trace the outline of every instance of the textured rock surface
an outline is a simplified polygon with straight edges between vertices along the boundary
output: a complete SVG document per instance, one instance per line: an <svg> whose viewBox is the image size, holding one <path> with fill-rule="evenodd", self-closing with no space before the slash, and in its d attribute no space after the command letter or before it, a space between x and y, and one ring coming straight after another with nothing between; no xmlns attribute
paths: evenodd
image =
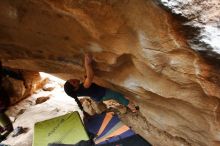
<svg viewBox="0 0 220 146"><path fill-rule="evenodd" d="M18 0L0 0L0 27L0 56L4 65L17 68L39 71L43 71L56 74L65 78L71 77L83 78L83 71L82 61L84 52L91 52L94 56L94 64L97 82L110 88L116 89L130 96L130 99L140 106L140 111L142 118L135 120L135 116L127 117L130 121L130 125L134 127L136 131L155 145L177 145L213 146L220 144L220 108L219 104L220 100L220 79L219 72L210 66L195 52L187 45L186 40L178 31L180 25L169 13L164 10L152 0L123 0L119 1L115 0L108 0L104 1L92 0L88 1L82 0L26 0L22 1ZM143 123L136 126L138 120ZM150 125L151 128L146 128Z"/></svg>
<svg viewBox="0 0 220 146"><path fill-rule="evenodd" d="M5 93L10 99L10 105L13 105L30 95L32 95L34 91L40 88L42 88L41 87L43 83L43 79L42 81L38 72L28 71L12 70L8 69L5 71L3 71L4 76L2 79L1 88L2 86L3 90Z"/></svg>
<svg viewBox="0 0 220 146"><path fill-rule="evenodd" d="M188 20L184 25L193 27L194 28L194 32L192 31L185 35L189 36L193 34L194 34L194 37L189 40L190 43L193 49L197 50L203 54L204 56L210 60L215 61L218 66L220 62L220 42L219 44L220 36L220 1L218 0L211 0L207 1L201 0L183 0L185 1L179 0L161 0L162 3L167 7L174 13L182 16L188 19Z"/></svg>

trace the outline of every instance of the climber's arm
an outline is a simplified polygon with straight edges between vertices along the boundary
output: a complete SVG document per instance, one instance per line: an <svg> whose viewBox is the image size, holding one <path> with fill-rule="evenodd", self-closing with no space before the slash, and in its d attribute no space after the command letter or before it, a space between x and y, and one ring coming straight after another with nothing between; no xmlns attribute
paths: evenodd
<svg viewBox="0 0 220 146"><path fill-rule="evenodd" d="M92 55L90 54L85 54L85 58L84 65L86 73L86 75L83 86L86 88L89 88L91 86L94 76L94 74L92 66Z"/></svg>

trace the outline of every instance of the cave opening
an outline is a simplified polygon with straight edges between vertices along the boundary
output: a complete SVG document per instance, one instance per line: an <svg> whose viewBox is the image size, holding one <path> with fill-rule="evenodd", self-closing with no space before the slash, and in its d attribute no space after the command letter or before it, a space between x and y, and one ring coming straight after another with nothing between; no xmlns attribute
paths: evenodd
<svg viewBox="0 0 220 146"><path fill-rule="evenodd" d="M14 139L21 137L21 139L28 140L24 138L33 134L33 140L36 139L34 131L38 131L36 129L34 130L36 123L43 121L48 120L62 116L68 113L75 112L79 113L80 117L84 124L83 125L85 128L85 117L87 120L87 125L90 129L94 126L98 126L102 127L104 125L96 125L101 121L92 121L88 122L87 116L90 117L100 115L99 119L100 118L106 115L105 119L110 117L109 125L114 124L117 128L117 125L121 123L120 116L125 114L127 111L126 107L120 104L113 100L107 100L102 103L98 103L94 101L88 97L79 97L80 101L83 106L83 112L79 107L77 103L69 96L64 92L63 86L66 81L60 78L48 73L42 72L36 72L18 69L14 69L6 67L2 67L1 75L1 86L9 99L9 104L2 112L0 116L1 133L2 137L1 141L5 144L13 143ZM145 145L151 145L139 135L135 135L133 131L129 130L130 128L127 126L128 129L124 132L128 136L123 138L123 134L120 142L125 143L129 141L130 144L139 141L140 144ZM95 137L88 131L88 127L86 127L86 133L88 133L89 137ZM115 123L113 121L117 119L119 120ZM39 142L33 141L33 144ZM117 133L117 129L113 131ZM127 138L132 135L133 137ZM93 123L91 128L91 122ZM123 127L127 127L124 124ZM116 139L114 142L117 143Z"/></svg>

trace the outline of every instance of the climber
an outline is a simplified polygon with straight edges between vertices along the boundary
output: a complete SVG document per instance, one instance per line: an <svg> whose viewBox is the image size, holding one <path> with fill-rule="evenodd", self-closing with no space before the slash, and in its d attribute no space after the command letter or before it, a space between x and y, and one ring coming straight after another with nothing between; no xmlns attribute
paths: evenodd
<svg viewBox="0 0 220 146"><path fill-rule="evenodd" d="M80 80L76 79L68 79L64 85L64 89L67 95L68 95L74 98L82 111L83 109L83 108L77 96L88 96L92 99L98 102L112 99L116 100L118 102L123 105L128 107L132 112L137 112L137 110L134 104L127 99L126 100L125 96L120 93L109 89L98 85L92 82L94 77L94 74L92 66L92 55L90 54L85 54L84 63L84 65L86 73L85 79L83 83L80 83Z"/></svg>

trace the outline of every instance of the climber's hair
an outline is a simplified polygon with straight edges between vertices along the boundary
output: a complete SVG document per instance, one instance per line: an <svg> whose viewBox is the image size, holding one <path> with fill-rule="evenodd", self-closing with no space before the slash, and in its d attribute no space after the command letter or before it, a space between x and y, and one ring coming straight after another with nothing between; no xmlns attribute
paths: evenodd
<svg viewBox="0 0 220 146"><path fill-rule="evenodd" d="M66 81L66 83L64 85L64 90L67 95L73 97L81 110L83 111L83 108L81 103L77 97L77 94L74 87L73 87L69 81L70 80Z"/></svg>

